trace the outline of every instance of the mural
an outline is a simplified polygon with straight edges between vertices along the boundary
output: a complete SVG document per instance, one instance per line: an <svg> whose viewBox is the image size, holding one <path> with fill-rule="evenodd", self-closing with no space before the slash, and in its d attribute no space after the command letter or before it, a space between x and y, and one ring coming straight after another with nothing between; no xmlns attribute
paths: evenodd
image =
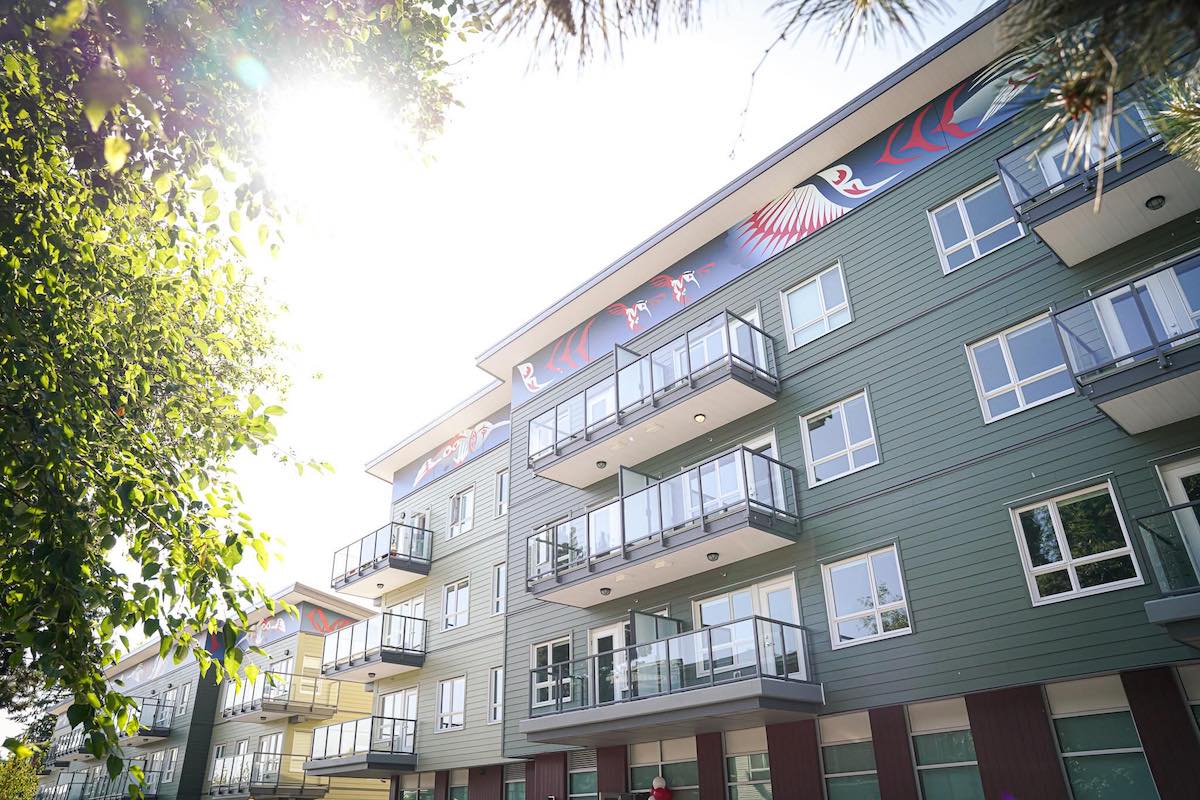
<svg viewBox="0 0 1200 800"><path fill-rule="evenodd" d="M692 302L720 288L969 142L976 136L1007 121L1030 101L1023 94L1029 80L1021 65L1010 62L968 78L781 197L759 209L745 220L579 325L514 367L512 405L516 408L547 387L613 351L613 347L662 322Z"/></svg>
<svg viewBox="0 0 1200 800"><path fill-rule="evenodd" d="M261 647L285 637L300 632L322 635L335 631L353 624L355 620L323 607L306 602L302 602L297 605L299 616L281 613L265 618L240 637L238 641L238 647L244 650L250 647ZM225 651L224 643L219 635L208 634L206 648L214 658L223 658Z"/></svg>
<svg viewBox="0 0 1200 800"><path fill-rule="evenodd" d="M508 441L510 433L510 407L504 407L487 418L460 432L436 449L427 453L425 457L395 472L393 479L392 501L398 500L498 446Z"/></svg>

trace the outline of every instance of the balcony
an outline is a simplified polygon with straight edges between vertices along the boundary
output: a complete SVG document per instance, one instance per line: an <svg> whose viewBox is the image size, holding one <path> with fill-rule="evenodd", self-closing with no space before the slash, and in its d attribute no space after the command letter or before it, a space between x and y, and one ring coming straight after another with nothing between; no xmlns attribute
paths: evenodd
<svg viewBox="0 0 1200 800"><path fill-rule="evenodd" d="M1051 312L1078 390L1130 434L1140 433L1200 415L1200 311L1200 253L1184 258L1064 309Z"/></svg>
<svg viewBox="0 0 1200 800"><path fill-rule="evenodd" d="M372 716L349 721L340 724L319 727L314 730L311 758L304 765L305 772L313 776L387 778L397 773L414 771L417 760L415 745L416 720Z"/></svg>
<svg viewBox="0 0 1200 800"><path fill-rule="evenodd" d="M53 785L39 787L33 800L82 800L85 783L83 773L61 775L60 781Z"/></svg>
<svg viewBox="0 0 1200 800"><path fill-rule="evenodd" d="M626 470L621 475L626 491L615 500L543 526L527 539L526 588L540 599L578 607L589 607L794 544L800 532L795 470L763 454L739 447L663 480Z"/></svg>
<svg viewBox="0 0 1200 800"><path fill-rule="evenodd" d="M618 464L637 464L775 402L779 389L773 341L763 330L727 310L644 356L617 345L612 373L529 422L529 467L538 475L582 489L616 473Z"/></svg>
<svg viewBox="0 0 1200 800"><path fill-rule="evenodd" d="M226 684L221 711L222 718L240 718L252 722L266 722L295 716L301 719L328 719L336 713L340 694L340 682L321 677L307 676L276 672L261 672L253 681L243 680L240 685L230 680Z"/></svg>
<svg viewBox="0 0 1200 800"><path fill-rule="evenodd" d="M809 665L806 629L793 624L755 616L529 671L530 715L519 723L519 731L535 742L593 747L671 738L814 718L825 703L822 685L814 681Z"/></svg>
<svg viewBox="0 0 1200 800"><path fill-rule="evenodd" d="M119 745L137 747L165 740L170 734L175 709L173 705L156 698L135 698L137 705L137 717L139 724L137 731L131 734L122 734L119 739Z"/></svg>
<svg viewBox="0 0 1200 800"><path fill-rule="evenodd" d="M132 800L131 785L138 781L126 770L114 778L100 777L89 779L85 785L80 800ZM146 770L140 785L143 797L147 800L152 800L158 796L159 788L160 772Z"/></svg>
<svg viewBox="0 0 1200 800"><path fill-rule="evenodd" d="M300 800L304 798L323 798L329 791L329 778L306 774L303 768L304 757L290 754L270 753L255 753L222 757L215 760L207 796L214 798L254 798L258 800Z"/></svg>
<svg viewBox="0 0 1200 800"><path fill-rule="evenodd" d="M1137 525L1163 596L1144 604L1150 622L1164 627L1170 636L1181 642L1200 649L1200 537L1200 500L1170 507L1161 512L1138 518Z"/></svg>
<svg viewBox="0 0 1200 800"><path fill-rule="evenodd" d="M48 758L52 763L64 763L82 762L94 760L95 756L87 750L87 741L84 736L82 729L74 729L53 739Z"/></svg>
<svg viewBox="0 0 1200 800"><path fill-rule="evenodd" d="M390 613L384 613L325 635L321 671L323 675L336 677L340 680L367 683L422 667L425 659L426 621L419 618Z"/></svg>
<svg viewBox="0 0 1200 800"><path fill-rule="evenodd" d="M376 599L384 594L428 575L431 561L432 531L392 521L334 554L331 581L332 589L363 598Z"/></svg>
<svg viewBox="0 0 1200 800"><path fill-rule="evenodd" d="M1193 169L1164 150L1162 136L1149 124L1147 111L1126 92L1118 96L1118 112L1114 115L1112 139L1105 149L1098 124L1091 132L1066 132L1046 145L1039 136L1000 156L996 162L1019 220L1043 239L1069 267L1155 228L1200 206L1200 178ZM1074 162L1067 155L1068 136L1088 136L1088 157ZM1093 206L1098 186L1103 192L1099 211ZM1163 197L1166 209L1147 200Z"/></svg>

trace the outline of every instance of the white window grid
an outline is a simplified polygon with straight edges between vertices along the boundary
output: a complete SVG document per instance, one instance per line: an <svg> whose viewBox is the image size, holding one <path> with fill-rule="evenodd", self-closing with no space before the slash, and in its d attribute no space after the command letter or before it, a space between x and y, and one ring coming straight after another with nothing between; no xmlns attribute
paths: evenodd
<svg viewBox="0 0 1200 800"><path fill-rule="evenodd" d="M438 688L437 731L439 732L464 729L465 725L466 681L465 675L439 681ZM462 707L456 705L456 696L461 694L462 700ZM462 688L461 692L455 691L460 684ZM450 708L445 707L448 699Z"/></svg>
<svg viewBox="0 0 1200 800"><path fill-rule="evenodd" d="M990 179L961 194L952 200L926 212L933 232L941 266L944 274L949 274L966 266L982 257L1024 237L1025 229L1014 214L1007 219L983 231L976 233L973 229L965 204L965 200L988 189L994 184L1000 184L999 176ZM941 232L937 224L935 216L938 212L955 205L967 236L966 240L947 249L942 240ZM981 252L978 245L979 240L1016 221L1019 234L1013 239ZM970 260L954 267L949 266L947 257L965 248L970 248L973 256Z"/></svg>
<svg viewBox="0 0 1200 800"><path fill-rule="evenodd" d="M802 443L805 455L805 464L808 487L812 488L877 465L881 462L881 453L876 433L870 399L864 390L821 409L801 417ZM844 439L847 443L847 448L814 461L809 440L809 420L834 410L838 410ZM876 453L875 460L856 466L851 465L850 470L817 481L815 467L838 458L844 455L849 460L851 450L863 448L868 445L874 445ZM865 405L870 433L869 437L860 441L851 441L850 430L844 405L862 396Z"/></svg>
<svg viewBox="0 0 1200 800"><path fill-rule="evenodd" d="M503 701L504 667L494 667L490 669L489 688L489 701L488 724L500 723L503 719Z"/></svg>
<svg viewBox="0 0 1200 800"><path fill-rule="evenodd" d="M1133 550L1121 508L1111 482L1101 483L1011 509L1011 517L1033 606L1038 606L1107 592L1144 584L1139 562ZM1086 494L1090 494L1102 489L1108 492L1125 543L1123 547L1100 553L1076 558L1072 556L1058 509L1058 504ZM1020 513L1039 507L1048 506L1062 560L1034 568L1028 552L1020 521ZM1082 589L1076 572L1076 567L1121 556L1126 554L1133 564L1135 575L1131 578ZM1072 585L1072 590L1043 598L1039 596L1035 580L1040 575L1063 570L1065 567Z"/></svg>
<svg viewBox="0 0 1200 800"><path fill-rule="evenodd" d="M829 624L832 649L839 649L913 633L911 613L907 604L908 594L897 546L892 545L821 566ZM832 574L834 570L860 561L865 562L874 609L838 616L834 600ZM871 557L889 552L895 560L900 581L901 599L881 605L877 603L875 573ZM839 640L838 623L874 616L877 634L845 642ZM907 628L884 632L882 613L903 608L908 622Z"/></svg>
<svg viewBox="0 0 1200 800"><path fill-rule="evenodd" d="M164 752L164 763L160 779L164 783L172 783L175 779L175 773L179 752L179 747L174 747Z"/></svg>
<svg viewBox="0 0 1200 800"><path fill-rule="evenodd" d="M800 344L796 344L795 335L798 330L819 321L823 321L825 330L816 339L848 324L853 321L853 312L850 306L850 296L846 285L844 272L839 261L811 277L779 293L785 325L789 352L816 340L812 339ZM792 320L788 299L789 295L814 283L816 284L821 311L820 315L811 319L797 322ZM825 275L836 271L842 288L843 301L832 307L827 307L823 285L820 279ZM845 322L834 327L830 327L829 317L843 310L849 312L849 317Z"/></svg>
<svg viewBox="0 0 1200 800"><path fill-rule="evenodd" d="M838 772L827 772L825 766L824 749L850 744L870 743L874 740L870 737L864 738L848 739L829 743L821 743L820 763L823 780L822 783L831 778L867 776L878 774L878 769Z"/></svg>
<svg viewBox="0 0 1200 800"><path fill-rule="evenodd" d="M507 515L510 495L510 472L506 469L497 473L496 478L496 517Z"/></svg>
<svg viewBox="0 0 1200 800"><path fill-rule="evenodd" d="M1008 342L1008 336L1028 330L1039 324L1052 324L1048 314L1043 314L997 333L967 346L969 364L983 415L986 424L996 421L1073 393L1075 389L1069 388L1060 392L1032 402L1027 402L1024 395L1025 386L1058 373L1068 371L1065 361L1060 365L1023 379L1017 378L1017 373ZM990 391L985 391L975 358L975 350L993 341L998 341L1010 379L1009 383ZM1018 407L1002 414L992 415L986 401L1015 389L1017 393Z"/></svg>
<svg viewBox="0 0 1200 800"><path fill-rule="evenodd" d="M469 576L444 586L443 591L443 630L457 629L466 626L469 622L470 599Z"/></svg>
<svg viewBox="0 0 1200 800"><path fill-rule="evenodd" d="M501 562L493 566L492 583L492 615L500 615L506 612L506 591L507 571L506 562Z"/></svg>
<svg viewBox="0 0 1200 800"><path fill-rule="evenodd" d="M543 707L555 704L560 696L565 704L571 701L571 682L569 677L556 681L551 670L547 669L535 678L533 683L531 701L533 707ZM573 648L570 636L564 636L552 640L535 644L531 648L531 669L539 669L537 655L540 650L546 650L546 668L556 663L553 657L554 650L558 645L567 644L567 660L571 661ZM547 700L537 701L538 694L541 689L546 689Z"/></svg>
<svg viewBox="0 0 1200 800"><path fill-rule="evenodd" d="M474 487L470 487L451 496L449 504L450 508L450 521L448 529L448 538L453 538L472 529L473 525L474 503Z"/></svg>

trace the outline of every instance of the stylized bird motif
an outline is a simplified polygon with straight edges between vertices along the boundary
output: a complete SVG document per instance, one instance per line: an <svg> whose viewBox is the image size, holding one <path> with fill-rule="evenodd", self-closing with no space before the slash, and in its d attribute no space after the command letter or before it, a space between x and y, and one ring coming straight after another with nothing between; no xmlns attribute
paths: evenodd
<svg viewBox="0 0 1200 800"><path fill-rule="evenodd" d="M867 196L878 190L897 177L897 175L892 175L872 184L865 184L860 178L854 177L852 169L844 164L838 164L816 173L833 188L841 194L852 199L859 199Z"/></svg>
<svg viewBox="0 0 1200 800"><path fill-rule="evenodd" d="M647 300L640 300L635 302L633 306L626 306L621 303L615 303L609 306L607 310L609 314L620 316L625 315L630 332L638 332L640 324L640 315L643 311L647 316L652 316L649 307Z"/></svg>
<svg viewBox="0 0 1200 800"><path fill-rule="evenodd" d="M696 270L689 269L684 271L676 278L666 274L660 274L653 277L650 281L651 286L662 288L670 287L675 301L681 305L688 303L687 288L688 283L695 285L700 290L700 284L696 275Z"/></svg>
<svg viewBox="0 0 1200 800"><path fill-rule="evenodd" d="M527 390L531 393L536 393L547 387L550 383L542 384L534 374L535 370L533 364L529 362L521 363L517 368L518 372Z"/></svg>

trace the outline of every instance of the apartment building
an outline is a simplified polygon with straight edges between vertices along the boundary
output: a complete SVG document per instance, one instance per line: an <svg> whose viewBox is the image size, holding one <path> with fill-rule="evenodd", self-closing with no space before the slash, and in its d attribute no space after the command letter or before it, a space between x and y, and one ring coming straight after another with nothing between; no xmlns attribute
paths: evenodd
<svg viewBox="0 0 1200 800"><path fill-rule="evenodd" d="M502 756L504 664L503 634L508 582L506 562L509 503L508 394L505 387L494 387L474 397L372 461L367 472L392 484L390 520L377 530L339 546L332 556L331 588L337 592L373 602L379 613L327 635L323 643L321 675L368 689L374 701L358 717L316 728L305 771L307 775L353 782L386 782L395 800L499 799L508 760ZM508 775L521 768L519 762L508 765Z"/></svg>

